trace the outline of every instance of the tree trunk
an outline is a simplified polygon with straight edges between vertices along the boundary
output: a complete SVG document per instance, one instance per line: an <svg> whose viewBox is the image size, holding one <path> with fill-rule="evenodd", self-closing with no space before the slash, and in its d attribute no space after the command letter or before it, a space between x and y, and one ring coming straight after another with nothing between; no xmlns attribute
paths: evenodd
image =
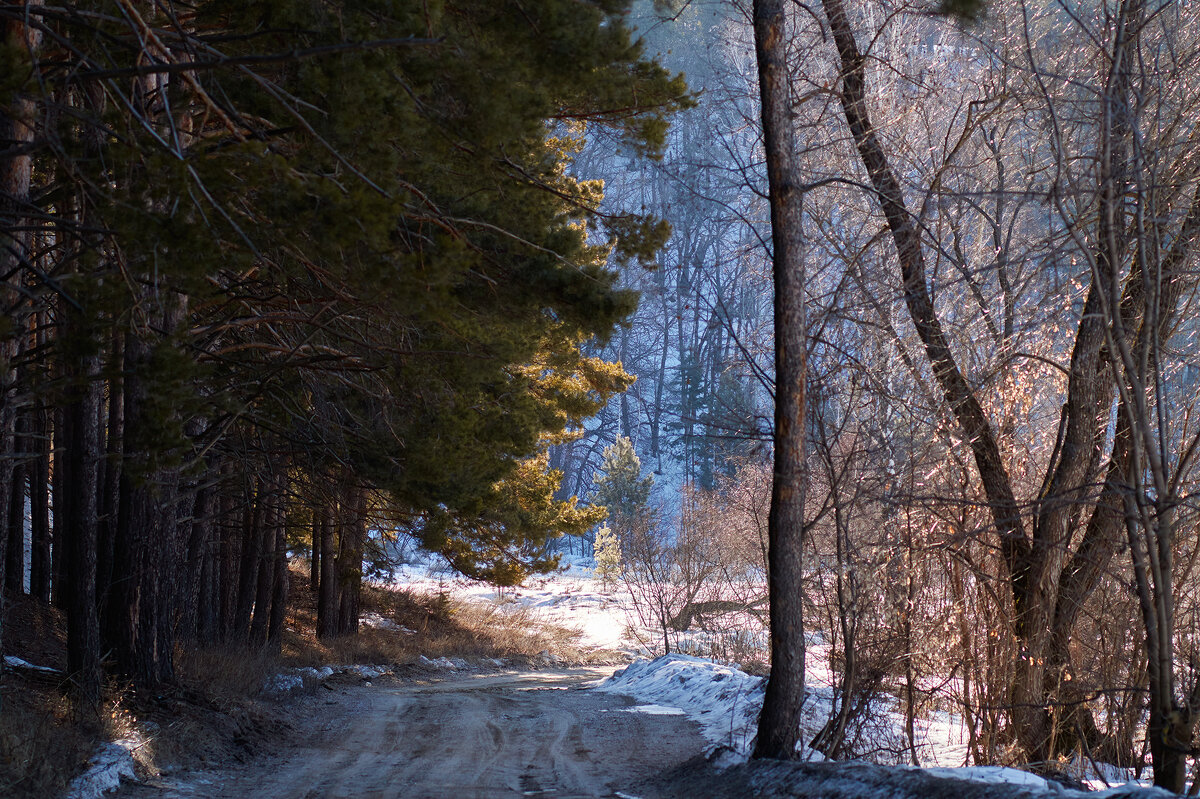
<svg viewBox="0 0 1200 799"><path fill-rule="evenodd" d="M274 595L276 533L275 529L277 513L276 504L279 498L276 491L277 479L273 474L268 480L268 490L260 492L259 501L261 508L256 509L255 515L260 519L256 585L253 616L249 634L249 643L251 647L258 648L264 645L266 641L272 596Z"/></svg>
<svg viewBox="0 0 1200 799"><path fill-rule="evenodd" d="M218 486L219 494L218 534L219 540L218 567L214 576L219 593L219 603L217 629L217 639L224 642L232 641L236 605L239 570L239 536L241 516L238 512L237 499L231 477L235 473L232 463L226 462L221 465L221 481Z"/></svg>
<svg viewBox="0 0 1200 799"><path fill-rule="evenodd" d="M330 508L325 503L313 511L319 521L322 553L320 581L318 592L317 615L317 636L321 639L334 638L338 633L337 619L338 595L338 563L334 554L337 546L334 524L332 524Z"/></svg>
<svg viewBox="0 0 1200 799"><path fill-rule="evenodd" d="M29 421L27 411L17 411L14 426L12 457L15 457L11 472L11 483L8 499L6 528L9 532L5 562L6 566L5 584L10 593L20 595L25 593L25 564L26 560L25 519L26 477L27 466L25 454L29 451L28 426Z"/></svg>
<svg viewBox="0 0 1200 799"><path fill-rule="evenodd" d="M108 384L108 406L107 433L105 446L106 456L102 469L101 510L97 563L97 580L100 608L108 608L113 580L117 578L113 573L114 552L120 502L120 480L124 439L124 382L120 375L124 366L124 339L118 330L112 335L110 371L113 375Z"/></svg>
<svg viewBox="0 0 1200 799"><path fill-rule="evenodd" d="M186 557L184 561L185 573L185 588L180 615L179 629L186 638L200 640L202 627L201 616L210 612L206 609L211 606L211 596L206 590L205 582L210 572L212 527L210 510L212 493L211 488L202 484L195 489L195 497L193 502Z"/></svg>
<svg viewBox="0 0 1200 799"><path fill-rule="evenodd" d="M803 259L802 220L803 187L798 184L786 58L785 15L783 0L754 0L753 13L771 212L773 257L775 354L774 475L768 521L768 589L770 601L771 666L753 756L787 759L796 757L800 736L799 723L804 694L805 647L802 606L802 553L805 489L805 428L806 330L804 299L805 275Z"/></svg>
<svg viewBox="0 0 1200 799"><path fill-rule="evenodd" d="M311 525L311 556L309 578L310 591L316 594L319 590L321 570L323 537L318 512L314 509Z"/></svg>
<svg viewBox="0 0 1200 799"><path fill-rule="evenodd" d="M44 603L49 603L51 594L51 532L49 511L50 493L50 439L49 412L44 406L34 410L31 437L35 457L30 466L31 548L30 595Z"/></svg>
<svg viewBox="0 0 1200 799"><path fill-rule="evenodd" d="M231 640L244 643L248 641L252 611L257 591L257 582L259 571L259 561L261 557L262 499L265 488L260 477L256 491L250 489L246 492L242 531L242 539L237 594L230 634Z"/></svg>
<svg viewBox="0 0 1200 799"><path fill-rule="evenodd" d="M112 622L106 625L118 670L142 687L151 687L174 680L173 658L175 614L178 609L180 550L178 539L180 502L179 468L157 466L155 458L168 457L170 453L152 452L144 437L164 420L151 418L148 378L154 366L153 344L131 330L126 340L125 359L123 464L119 482L120 493L114 544L113 573L116 577L106 610ZM185 307L183 298L173 294L167 301L170 305L157 311L156 330L173 331L180 324ZM157 300L146 297L147 304L154 305Z"/></svg>
<svg viewBox="0 0 1200 799"><path fill-rule="evenodd" d="M365 491L360 487L347 485L344 492L345 499L339 521L341 528L338 559L339 596L337 630L339 635L352 635L358 633L362 575L362 561L365 538Z"/></svg>
<svg viewBox="0 0 1200 799"><path fill-rule="evenodd" d="M0 107L0 140L7 143L4 150L13 154L0 157L0 305L13 323L12 330L0 337L0 576L8 584L0 587L0 602L3 590L22 591L23 559L14 559L13 552L24 547L23 525L12 526L10 508L12 500L15 458L15 427L19 412L16 385L15 365L23 323L19 317L26 311L20 305L18 285L32 254L32 233L27 221L31 210L30 194L33 173L32 144L35 138L38 108L34 98L23 94L11 94ZM0 23L3 44L19 58L26 56L33 62L41 45L42 33L37 27L25 23L30 9L42 6L41 0L27 0L25 14L12 16ZM14 66L23 69L18 60Z"/></svg>
<svg viewBox="0 0 1200 799"><path fill-rule="evenodd" d="M267 639L275 651L280 651L286 616L289 582L286 529L285 506L281 497L275 512L273 558L273 589Z"/></svg>
<svg viewBox="0 0 1200 799"><path fill-rule="evenodd" d="M100 634L95 592L97 531L99 522L97 504L99 466L102 458L98 414L102 399L99 381L100 359L94 355L85 355L78 362L78 368L69 370L69 378L76 384L70 387L71 397L64 410L64 447L61 479L64 483L63 506L59 508L61 538L57 542L65 551L65 595L68 647L67 660L73 686L83 701L94 706L99 702L101 689Z"/></svg>

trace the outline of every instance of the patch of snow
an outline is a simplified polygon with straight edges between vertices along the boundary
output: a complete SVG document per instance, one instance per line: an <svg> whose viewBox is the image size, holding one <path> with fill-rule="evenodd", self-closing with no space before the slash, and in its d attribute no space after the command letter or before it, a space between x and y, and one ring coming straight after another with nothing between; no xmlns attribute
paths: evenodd
<svg viewBox="0 0 1200 799"><path fill-rule="evenodd" d="M462 658L456 658L440 657L432 659L422 655L418 657L418 663L426 667L436 669L442 669L452 671L469 670L470 664ZM502 667L504 662L493 659L490 662L498 667Z"/></svg>
<svg viewBox="0 0 1200 799"><path fill-rule="evenodd" d="M654 704L645 704L627 708L620 709L624 712L632 712L641 713L649 715L657 715L682 716L686 715L684 711L678 708Z"/></svg>
<svg viewBox="0 0 1200 799"><path fill-rule="evenodd" d="M631 612L632 599L622 586L615 587L609 594L602 591L600 581L594 578L591 567L582 560L566 563L567 568L560 573L529 578L523 586L498 590L490 585L452 575L439 556L431 556L422 562L405 564L393 570L392 583L414 592L431 596L446 595L461 600L493 604L503 611L509 608L530 614L541 621L578 631L582 646L595 649L611 649L641 652L641 646L627 636L627 631L636 620Z"/></svg>
<svg viewBox="0 0 1200 799"><path fill-rule="evenodd" d="M398 632L408 635L413 635L417 632L392 620L384 617L376 613L367 613L361 617L360 622L365 626L377 629Z"/></svg>
<svg viewBox="0 0 1200 799"><path fill-rule="evenodd" d="M358 665L350 665L343 668L346 673L354 673L368 680L375 679L391 672L390 668L382 666Z"/></svg>
<svg viewBox="0 0 1200 799"><path fill-rule="evenodd" d="M15 656L4 656L4 664L10 668L37 671L54 674L60 674L60 670L49 667L35 665Z"/></svg>
<svg viewBox="0 0 1200 799"><path fill-rule="evenodd" d="M282 673L273 675L267 679L263 687L263 692L270 694L286 694L299 689L303 687L304 682L303 677L299 674L291 673L293 674Z"/></svg>
<svg viewBox="0 0 1200 799"><path fill-rule="evenodd" d="M1040 791L1048 790L1048 780L1035 774L1017 769L1005 767L983 766L972 766L955 768L939 767L918 769L931 776L969 781L975 783L1012 785ZM910 765L901 768L914 769Z"/></svg>
<svg viewBox="0 0 1200 799"><path fill-rule="evenodd" d="M101 744L89 759L89 766L85 773L72 780L65 795L65 799L97 799L105 793L116 790L119 786L122 778L136 780L132 751L144 743L139 738L123 739L110 743Z"/></svg>

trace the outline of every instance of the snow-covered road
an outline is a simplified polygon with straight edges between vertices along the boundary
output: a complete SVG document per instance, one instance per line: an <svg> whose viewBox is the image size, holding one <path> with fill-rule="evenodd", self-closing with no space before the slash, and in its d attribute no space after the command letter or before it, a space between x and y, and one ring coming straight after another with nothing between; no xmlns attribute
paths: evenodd
<svg viewBox="0 0 1200 799"><path fill-rule="evenodd" d="M299 731L295 748L283 756L222 773L192 775L154 788L143 786L124 788L121 797L203 797L207 799L282 799L321 798L392 799L499 797L614 797L634 794L631 787L703 752L706 744L695 724L681 716L640 708L625 696L579 689L612 671L591 669L451 676L438 681L370 686L350 692L332 718L314 719L313 729Z"/></svg>

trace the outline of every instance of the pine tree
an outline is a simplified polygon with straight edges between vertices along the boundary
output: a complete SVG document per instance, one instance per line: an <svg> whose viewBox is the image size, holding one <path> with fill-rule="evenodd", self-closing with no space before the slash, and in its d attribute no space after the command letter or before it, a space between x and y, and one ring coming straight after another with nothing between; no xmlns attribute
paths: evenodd
<svg viewBox="0 0 1200 799"><path fill-rule="evenodd" d="M584 342L605 341L634 308L636 295L619 287L612 262L648 258L667 233L666 224L639 214L601 213L602 184L573 177L569 164L588 129L607 128L639 155L660 154L669 115L691 104L685 84L646 56L625 22L632 0L580 4L571 0L451 0L436 3L285 0L203 0L189 6L182 26L173 3L123 3L120 14L41 14L28 2L0 19L0 164L0 290L10 309L0 328L0 509L9 508L35 450L19 442L17 422L35 408L46 412L53 442L69 442L74 481L55 481L55 595L70 597L73 661L96 686L100 651L143 687L172 680L176 636L202 636L242 643L271 634L286 553L278 534L291 502L312 502L322 554L318 588L327 635L355 629L363 543L375 504L423 529L465 572L503 582L555 564L543 555L546 537L594 528L601 512L561 498L543 450L631 382L620 367L583 354ZM43 61L28 19L57 47ZM0 575L15 543L0 523ZM15 386L14 353L34 341ZM69 500L68 487L87 488L88 502ZM280 481L305 486L304 495L281 492ZM49 505L42 480L35 521Z"/></svg>
<svg viewBox="0 0 1200 799"><path fill-rule="evenodd" d="M594 502L607 508L611 524L617 536L627 536L632 532L638 519L645 516L653 483L653 476L642 477L640 461L629 438L619 435L614 443L605 449L601 471L595 475L595 489Z"/></svg>
<svg viewBox="0 0 1200 799"><path fill-rule="evenodd" d="M595 573L600 577L604 591L608 592L623 573L623 563L620 543L616 536L608 525L602 525L596 533L594 547Z"/></svg>

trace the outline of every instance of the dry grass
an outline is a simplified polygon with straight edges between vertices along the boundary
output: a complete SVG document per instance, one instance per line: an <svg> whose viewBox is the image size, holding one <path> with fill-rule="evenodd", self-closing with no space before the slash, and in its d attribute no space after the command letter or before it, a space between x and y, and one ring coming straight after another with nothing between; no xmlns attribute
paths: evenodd
<svg viewBox="0 0 1200 799"><path fill-rule="evenodd" d="M218 704L235 703L258 694L269 677L280 671L281 659L277 654L269 650L253 651L242 646L226 645L215 645L204 647L181 647L176 653L175 663L179 684Z"/></svg>
<svg viewBox="0 0 1200 799"><path fill-rule="evenodd" d="M86 759L102 730L98 713L81 713L64 698L68 686L61 677L37 672L18 672L5 675L0 682L0 796L17 798L54 796L61 793L69 779ZM29 599L8 599L2 611L5 654L15 654L32 664L63 670L66 661L65 627L62 615L58 610Z"/></svg>
<svg viewBox="0 0 1200 799"><path fill-rule="evenodd" d="M580 664L605 661L607 657L582 650L577 632L543 623L522 607L456 601L444 595L417 594L400 588L365 585L362 600L362 618L379 620L400 630L362 624L358 635L323 642L315 638L315 600L308 588L305 576L293 571L292 596L296 597L283 646L284 661L290 665L313 666L328 664L410 664L420 656L461 658L471 661L498 659L531 665L543 662L546 654L556 662Z"/></svg>
<svg viewBox="0 0 1200 799"><path fill-rule="evenodd" d="M43 799L61 794L72 776L85 761L99 733L97 722L82 723L59 691L42 686L24 684L20 677L11 677L0 688L0 796L16 799Z"/></svg>

